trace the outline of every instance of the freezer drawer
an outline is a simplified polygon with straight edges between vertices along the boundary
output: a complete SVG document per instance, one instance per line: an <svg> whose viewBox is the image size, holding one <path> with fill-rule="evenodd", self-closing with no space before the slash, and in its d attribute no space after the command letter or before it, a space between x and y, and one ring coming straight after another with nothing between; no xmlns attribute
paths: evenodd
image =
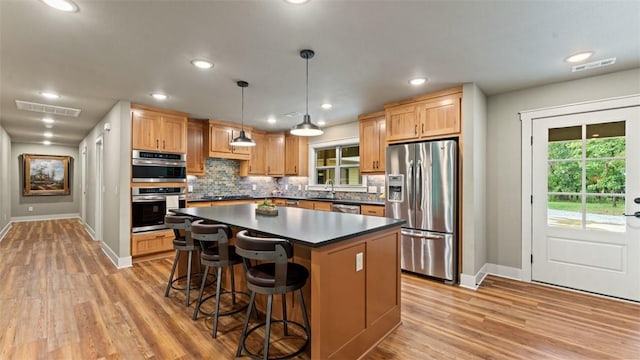
<svg viewBox="0 0 640 360"><path fill-rule="evenodd" d="M456 281L456 256L454 234L448 234L428 232L409 229L402 229L401 236L401 268L407 271L443 279L449 281Z"/></svg>

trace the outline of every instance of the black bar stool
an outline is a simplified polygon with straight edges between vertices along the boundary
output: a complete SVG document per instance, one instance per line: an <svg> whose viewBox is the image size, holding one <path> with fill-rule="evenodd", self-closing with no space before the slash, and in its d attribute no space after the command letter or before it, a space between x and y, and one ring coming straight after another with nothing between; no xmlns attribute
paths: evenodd
<svg viewBox="0 0 640 360"><path fill-rule="evenodd" d="M193 238L199 241L201 248L201 258L200 263L205 265L204 276L201 284L196 307L193 314L193 320L196 320L199 313L202 313L208 316L213 316L213 322L212 337L216 338L217 334L218 320L219 316L224 316L234 314L247 308L248 304L220 313L220 297L224 294L231 294L232 300L232 304L236 306L236 294L242 294L248 298L249 294L245 292L237 292L235 289L235 278L233 266L244 262L244 259L236 254L235 247L229 244L229 240L232 236L231 230L227 225L206 223L202 220L198 220L191 225L191 234ZM203 298L203 293L210 266L217 268L217 273L216 280L217 284L215 294ZM230 269L231 283L231 291L221 289L223 267ZM215 310L211 313L207 313L201 310L201 307L204 302L215 296Z"/></svg>
<svg viewBox="0 0 640 360"><path fill-rule="evenodd" d="M165 215L165 225L169 228L173 229L175 237L173 241L173 246L176 252L170 275L165 293L165 297L168 297L169 293L172 288L176 290L185 290L186 297L185 306L189 306L191 290L197 289L197 287L191 287L191 277L193 252L199 250L199 245L193 242L191 235L191 224L192 218L187 216L180 216L171 214ZM187 274L174 279L175 271L182 251L188 252ZM186 284L184 288L176 286L176 282L185 279L186 277ZM184 237L179 234L182 229L185 233Z"/></svg>
<svg viewBox="0 0 640 360"><path fill-rule="evenodd" d="M246 230L236 233L236 252L244 258L272 262L259 264L248 268L247 273L247 285L251 293L246 317L237 351L236 357L241 357L243 349L254 359L268 359L270 333L272 320L271 319L273 294L282 294L283 320L274 321L283 323L285 336L288 336L288 325L295 325L304 330L306 337L304 344L296 351L276 359L286 359L296 356L304 351L310 342L310 327L302 292L304 286L309 276L307 268L299 264L287 261L293 256L293 249L290 243L283 239L271 238L261 238L249 236ZM257 325L247 331L251 312L254 307L256 293L267 295L267 307L266 322ZM287 320L286 309L286 293L292 292L298 290L300 304L304 321L304 326L296 322ZM262 326L266 326L262 358L248 350L245 343L248 336Z"/></svg>

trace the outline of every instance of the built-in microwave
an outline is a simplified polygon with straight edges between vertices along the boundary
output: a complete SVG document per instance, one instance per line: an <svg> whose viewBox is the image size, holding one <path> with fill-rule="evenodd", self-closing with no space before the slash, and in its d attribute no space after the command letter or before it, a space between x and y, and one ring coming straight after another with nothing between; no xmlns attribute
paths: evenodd
<svg viewBox="0 0 640 360"><path fill-rule="evenodd" d="M177 200L177 207L184 208L186 204L185 187L158 187L154 188L138 187L132 188L132 232L135 233L147 231L165 229L164 218L168 206L176 206L176 204L172 205L173 200Z"/></svg>
<svg viewBox="0 0 640 360"><path fill-rule="evenodd" d="M133 150L132 155L132 182L186 182L186 154L161 153L137 150Z"/></svg>

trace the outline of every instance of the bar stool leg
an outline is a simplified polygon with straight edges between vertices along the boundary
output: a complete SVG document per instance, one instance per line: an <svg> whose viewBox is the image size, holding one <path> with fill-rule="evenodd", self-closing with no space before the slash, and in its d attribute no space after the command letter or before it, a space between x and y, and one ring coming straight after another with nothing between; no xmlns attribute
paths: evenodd
<svg viewBox="0 0 640 360"><path fill-rule="evenodd" d="M267 310L266 321L264 348L263 360L268 360L269 343L270 337L271 317L272 311L273 295L269 293L268 298Z"/></svg>
<svg viewBox="0 0 640 360"><path fill-rule="evenodd" d="M255 291L250 291L250 295L249 304L246 315L241 334L241 338L240 338L236 354L236 357L240 357L244 346L244 342L246 338L246 334L248 327L250 318L252 311L255 311L254 307L255 295Z"/></svg>
<svg viewBox="0 0 640 360"><path fill-rule="evenodd" d="M218 319L220 300L221 287L222 267L218 267L217 270L217 276L216 293L215 310L213 322L212 338L216 339L217 333Z"/></svg>
<svg viewBox="0 0 640 360"><path fill-rule="evenodd" d="M284 334L286 336L288 336L288 327L287 314L286 297L286 293L285 293L281 295L282 299L282 314L283 318Z"/></svg>
<svg viewBox="0 0 640 360"><path fill-rule="evenodd" d="M176 254L174 260L170 274L169 280L166 288L165 295L163 296L168 297L175 272L177 265L179 257L180 251L176 249Z"/></svg>
<svg viewBox="0 0 640 360"><path fill-rule="evenodd" d="M235 281L235 277L234 275L235 271L234 270L233 265L228 267L231 273L231 285L232 293L231 291L232 299L232 304L235 305L236 303Z"/></svg>
<svg viewBox="0 0 640 360"><path fill-rule="evenodd" d="M185 288L186 294L186 299L185 306L189 306L190 295L191 289L191 277L192 263L192 259L193 251L188 251L188 262L187 283Z"/></svg>
<svg viewBox="0 0 640 360"><path fill-rule="evenodd" d="M192 318L194 320L196 320L201 306L202 298L204 289L208 275L209 269L210 268L207 264L207 266L205 266L205 269L202 281L199 292L198 298L194 312Z"/></svg>
<svg viewBox="0 0 640 360"><path fill-rule="evenodd" d="M311 334L311 330L310 326L307 312L306 307L304 301L302 289L299 289L299 298L301 306L301 309L306 330L308 338L310 339Z"/></svg>

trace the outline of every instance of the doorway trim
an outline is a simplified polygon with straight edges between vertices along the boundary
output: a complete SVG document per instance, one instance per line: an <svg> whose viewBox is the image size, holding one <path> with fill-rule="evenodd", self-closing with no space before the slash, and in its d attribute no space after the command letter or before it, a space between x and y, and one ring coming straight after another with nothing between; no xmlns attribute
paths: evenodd
<svg viewBox="0 0 640 360"><path fill-rule="evenodd" d="M640 106L640 94L626 96L604 99L578 103L544 108L520 111L521 129L521 155L522 159L521 178L522 183L521 190L521 219L522 223L521 244L522 248L521 267L521 281L531 282L532 272L531 262L533 225L532 218L532 126L532 122L537 119L590 112L615 109L629 107Z"/></svg>
<svg viewBox="0 0 640 360"><path fill-rule="evenodd" d="M94 240L103 241L103 205L104 169L103 163L104 159L103 155L104 147L103 136L101 135L95 140L96 150L96 170L95 187L96 191L95 206L95 235Z"/></svg>

